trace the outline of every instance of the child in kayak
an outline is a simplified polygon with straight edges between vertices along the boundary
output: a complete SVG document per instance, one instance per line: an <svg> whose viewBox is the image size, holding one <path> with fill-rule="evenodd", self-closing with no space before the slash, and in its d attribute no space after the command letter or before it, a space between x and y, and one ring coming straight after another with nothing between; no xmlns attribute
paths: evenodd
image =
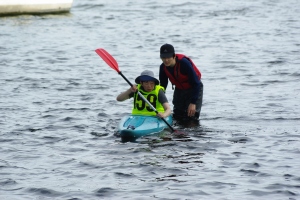
<svg viewBox="0 0 300 200"><path fill-rule="evenodd" d="M134 101L133 102L134 105L132 110L132 114L140 115L153 116L157 116L161 118L167 118L171 113L171 109L168 101L163 87L159 85L159 80L154 77L154 73L149 70L145 70L134 80L137 84L125 91L118 95L116 99L118 101L123 101L133 97ZM137 91L139 91L152 105L159 113L157 115L154 110L138 95Z"/></svg>

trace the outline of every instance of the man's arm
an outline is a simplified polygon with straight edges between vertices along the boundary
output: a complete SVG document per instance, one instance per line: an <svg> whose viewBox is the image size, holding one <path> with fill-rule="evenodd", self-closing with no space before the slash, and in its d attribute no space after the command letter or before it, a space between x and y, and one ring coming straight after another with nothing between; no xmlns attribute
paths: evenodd
<svg viewBox="0 0 300 200"><path fill-rule="evenodd" d="M181 61L180 66L181 64L181 71L183 74L187 74L189 78L189 82L192 86L193 93L192 91L193 96L191 98L191 103L196 104L196 102L198 99L199 94L200 90L201 84L197 75L194 69L193 68L191 63L185 58L184 57Z"/></svg>
<svg viewBox="0 0 300 200"><path fill-rule="evenodd" d="M164 65L162 64L161 63L160 68L159 75L160 85L166 89L168 85L168 78L164 70Z"/></svg>

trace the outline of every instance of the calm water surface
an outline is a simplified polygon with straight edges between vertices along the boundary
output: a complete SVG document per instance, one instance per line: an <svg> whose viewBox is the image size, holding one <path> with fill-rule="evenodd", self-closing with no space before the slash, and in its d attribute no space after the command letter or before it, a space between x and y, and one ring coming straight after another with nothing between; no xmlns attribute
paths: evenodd
<svg viewBox="0 0 300 200"><path fill-rule="evenodd" d="M16 200L23 199L222 199L300 199L300 108L299 104L300 94L300 4L298 0L288 0L214 1L178 0L163 2L157 0L123 1L85 0L75 1L70 14L57 15L26 15L0 18L0 199ZM184 53L192 58L203 74L204 92L204 102L199 125L191 127L175 123L174 128L189 134L182 138L175 137L167 130L160 135L142 138L135 143L121 143L119 138L115 135L118 122L125 115L131 112L131 101L116 102L115 97L129 86L117 73L104 63L94 50L103 47L115 57L123 74L132 82L145 69L152 69L158 77L160 46L167 42L173 44L178 53ZM172 89L167 88L167 98L172 101Z"/></svg>

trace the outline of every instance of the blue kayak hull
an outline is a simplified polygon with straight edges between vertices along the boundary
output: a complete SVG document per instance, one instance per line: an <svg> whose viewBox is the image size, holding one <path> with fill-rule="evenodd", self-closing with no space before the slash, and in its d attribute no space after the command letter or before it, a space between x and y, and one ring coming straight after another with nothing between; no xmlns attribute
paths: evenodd
<svg viewBox="0 0 300 200"><path fill-rule="evenodd" d="M119 123L118 128L118 132L122 138L127 138L136 139L140 137L153 134L158 133L167 128L168 128L168 125L161 119L157 117L153 116L132 115L127 115L129 116L124 116ZM167 121L171 126L173 122L172 116L168 116L170 117L165 118L166 122Z"/></svg>

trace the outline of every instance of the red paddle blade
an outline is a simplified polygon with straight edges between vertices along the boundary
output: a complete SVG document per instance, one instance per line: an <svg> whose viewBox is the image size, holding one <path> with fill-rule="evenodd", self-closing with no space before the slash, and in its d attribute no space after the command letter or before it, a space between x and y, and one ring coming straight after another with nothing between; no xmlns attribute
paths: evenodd
<svg viewBox="0 0 300 200"><path fill-rule="evenodd" d="M119 73L120 72L117 61L105 50L102 48L98 48L100 49L96 49L95 51L109 66L113 69Z"/></svg>

